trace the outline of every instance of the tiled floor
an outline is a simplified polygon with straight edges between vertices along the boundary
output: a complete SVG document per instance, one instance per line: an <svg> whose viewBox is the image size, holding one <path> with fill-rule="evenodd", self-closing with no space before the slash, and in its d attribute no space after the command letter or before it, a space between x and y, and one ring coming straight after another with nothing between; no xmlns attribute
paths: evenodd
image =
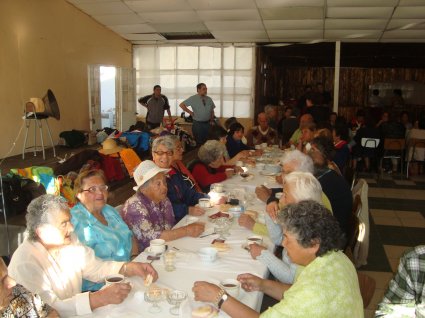
<svg viewBox="0 0 425 318"><path fill-rule="evenodd" d="M374 278L377 284L375 292L370 304L365 311L365 318L373 317L377 304L381 301L389 282L397 270L401 255L408 249L416 245L425 244L425 177L415 177L407 180L399 175L384 175L383 178L375 174L365 174L358 177L365 177L369 185L369 202L371 231L368 264L358 270Z"/></svg>

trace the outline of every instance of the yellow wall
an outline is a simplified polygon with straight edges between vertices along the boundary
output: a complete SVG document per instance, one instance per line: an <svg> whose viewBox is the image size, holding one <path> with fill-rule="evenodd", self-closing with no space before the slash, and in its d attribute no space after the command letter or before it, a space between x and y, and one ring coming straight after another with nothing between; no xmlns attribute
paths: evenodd
<svg viewBox="0 0 425 318"><path fill-rule="evenodd" d="M61 131L75 129L89 130L87 65L92 64L114 65L124 67L132 67L132 51L131 44L63 0L0 0L0 125L1 129L0 158L5 157L11 146L23 122L22 117L24 103L31 97L43 97L48 88L52 89L58 101L61 114L61 120L48 119L55 144ZM24 136L23 130L11 155L21 153ZM33 130L29 131L29 145L33 144Z"/></svg>

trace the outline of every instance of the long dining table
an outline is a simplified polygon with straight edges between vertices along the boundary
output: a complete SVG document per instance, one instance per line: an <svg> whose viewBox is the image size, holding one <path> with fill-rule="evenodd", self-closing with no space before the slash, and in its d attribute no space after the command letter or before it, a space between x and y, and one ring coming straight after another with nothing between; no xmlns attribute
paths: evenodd
<svg viewBox="0 0 425 318"><path fill-rule="evenodd" d="M187 237L168 242L168 249L176 251L175 270L170 272L165 270L162 258L152 262L152 266L158 271L159 279L154 284L162 288L170 290L178 289L187 292L187 299L180 304L179 316L173 315L169 312L171 305L165 300L158 302L162 312L154 314L148 311L152 304L145 302L144 293L147 289L144 285L143 280L137 277L128 278L132 285L132 291L124 302L118 305L109 305L95 310L90 317L153 317L170 318L175 317L190 318L192 309L206 304L195 301L192 288L195 281L207 281L218 285L222 280L231 278L235 279L239 274L250 273L264 278L268 277L268 268L259 261L252 258L246 248L247 238L254 233L238 225L237 217L233 217L232 224L225 242L231 248L227 251L218 253L218 259L212 263L203 263L198 254L199 248L211 246L213 240L218 238L218 234L214 234L214 225L208 217L220 211L220 205L206 209L203 216L198 217L198 222L205 222L205 230L202 236L208 236L196 238ZM258 292L246 292L241 288L238 299L245 304L259 312L264 294ZM260 220L266 205L253 196L253 188L249 186L245 189L247 197L251 196L246 205L246 209L258 211ZM236 183L244 187L250 184L246 182L238 181L239 175L225 182L225 191L233 189ZM143 252L133 261L148 262L148 252ZM194 220L186 215L175 227L183 226ZM274 247L268 237L264 237L263 242L271 251ZM218 317L230 317L223 312L219 312Z"/></svg>

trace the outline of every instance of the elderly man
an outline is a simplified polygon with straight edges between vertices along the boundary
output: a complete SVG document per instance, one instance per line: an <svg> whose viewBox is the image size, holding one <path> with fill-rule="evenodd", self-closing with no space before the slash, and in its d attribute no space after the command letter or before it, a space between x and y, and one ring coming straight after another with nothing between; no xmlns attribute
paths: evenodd
<svg viewBox="0 0 425 318"><path fill-rule="evenodd" d="M37 295L33 294L21 285L17 285L16 283L8 274L7 268L2 258L0 258L0 317L4 318L9 317L23 318L30 317L38 317L42 318L47 317L51 318L54 317L59 317L56 311L48 305Z"/></svg>
<svg viewBox="0 0 425 318"><path fill-rule="evenodd" d="M214 111L215 105L213 101L207 94L207 87L205 83L200 83L196 86L197 90L197 94L190 97L182 102L179 106L186 112L190 114L193 118L193 122L192 131L196 141L198 145L203 144L207 139L210 126L214 121ZM188 106L192 106L192 110L189 109Z"/></svg>
<svg viewBox="0 0 425 318"><path fill-rule="evenodd" d="M314 121L313 117L309 114L305 114L300 117L300 119L299 128L293 133L289 141L290 146L291 145L295 145L296 146L299 142L302 134L302 130L305 126L310 124L314 122Z"/></svg>
<svg viewBox="0 0 425 318"><path fill-rule="evenodd" d="M83 278L94 282L101 282L109 275L139 276L146 279L151 276L153 280L157 280L157 273L150 264L135 262L129 262L103 261L95 257L94 251L90 248L81 244L73 234L73 227L68 205L64 203L61 197L50 195L42 195L31 202L27 209L26 220L28 237L18 248L13 255L9 268L10 276L17 282L28 288L31 292L39 294L41 299L58 311L61 316L69 316L90 314L94 309L111 304L118 304L124 301L131 290L131 285L127 283L112 284L96 292L82 293L82 284Z"/></svg>
<svg viewBox="0 0 425 318"><path fill-rule="evenodd" d="M167 96L161 94L161 85L155 85L153 89L153 94L147 95L143 97L138 100L141 105L145 106L148 110L146 118L146 122L149 130L159 127L163 120L164 115L164 111L166 110L171 121L171 116L170 107Z"/></svg>
<svg viewBox="0 0 425 318"><path fill-rule="evenodd" d="M258 114L257 119L258 126L255 126L250 129L247 134L247 142L248 146L252 146L259 145L263 143L267 143L267 145L278 144L278 136L277 132L273 128L269 126L268 119L265 113L263 112Z"/></svg>

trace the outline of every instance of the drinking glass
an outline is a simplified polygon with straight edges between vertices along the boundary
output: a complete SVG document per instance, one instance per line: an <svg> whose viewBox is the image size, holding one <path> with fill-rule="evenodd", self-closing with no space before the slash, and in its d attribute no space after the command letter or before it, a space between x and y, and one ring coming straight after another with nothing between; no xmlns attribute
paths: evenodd
<svg viewBox="0 0 425 318"><path fill-rule="evenodd" d="M168 250L170 251L165 252L163 256L163 260L165 269L167 271L173 271L176 269L175 264L176 252L172 250Z"/></svg>
<svg viewBox="0 0 425 318"><path fill-rule="evenodd" d="M174 306L170 308L170 313L173 315L179 315L179 310L181 302L185 300L187 296L186 292L179 290L173 290L167 294L167 300L170 305L172 305Z"/></svg>
<svg viewBox="0 0 425 318"><path fill-rule="evenodd" d="M230 220L227 218L218 218L217 220L216 218L214 229L215 229L215 233L219 234L219 239L225 240L226 238L225 234L229 234L228 232L231 226L231 220Z"/></svg>
<svg viewBox="0 0 425 318"><path fill-rule="evenodd" d="M152 288L145 292L144 297L146 302L152 303L152 306L147 310L151 313L158 313L162 311L161 307L157 303L163 300L164 300L165 294L163 289L156 288Z"/></svg>

